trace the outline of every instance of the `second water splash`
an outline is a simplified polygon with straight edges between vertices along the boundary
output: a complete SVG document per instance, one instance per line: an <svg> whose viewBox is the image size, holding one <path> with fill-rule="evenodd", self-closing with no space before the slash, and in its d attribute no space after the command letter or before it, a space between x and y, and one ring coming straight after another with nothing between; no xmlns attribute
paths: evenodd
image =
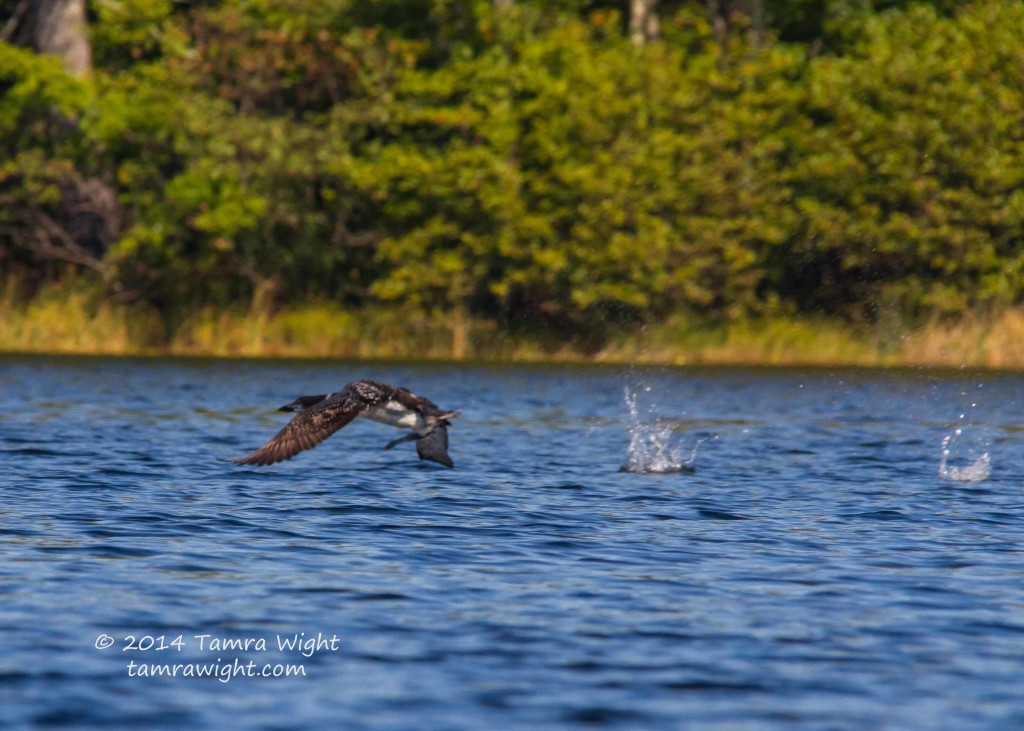
<svg viewBox="0 0 1024 731"><path fill-rule="evenodd" d="M978 406L975 402L970 404L970 409L960 414L959 419L961 424L943 438L940 462L938 471L939 477L946 480L964 482L980 482L988 478L991 472L991 460L989 450L989 441L981 435L979 428L973 427L968 431L968 415Z"/></svg>
<svg viewBox="0 0 1024 731"><path fill-rule="evenodd" d="M679 442L674 443L674 434L672 425L656 418L645 423L641 419L637 403L639 391L650 393L650 386L634 391L625 386L625 401L630 417L628 429L630 440L626 459L620 468L620 472L641 473L675 473L695 471L698 448L705 439L697 439L688 458L683 459L683 446ZM654 413L651 407L648 413Z"/></svg>

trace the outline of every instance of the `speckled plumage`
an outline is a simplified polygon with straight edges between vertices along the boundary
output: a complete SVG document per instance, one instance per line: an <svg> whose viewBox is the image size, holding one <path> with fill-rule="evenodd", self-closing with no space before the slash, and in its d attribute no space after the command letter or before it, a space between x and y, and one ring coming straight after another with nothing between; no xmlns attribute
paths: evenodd
<svg viewBox="0 0 1024 731"><path fill-rule="evenodd" d="M428 399L417 395L406 389L371 380L360 380L349 384L337 393L315 396L302 396L278 410L299 412L280 432L253 453L234 462L238 464L264 466L290 459L302 451L313 448L358 417L362 417L401 428L406 427L412 429L412 434L391 443L385 448L390 448L399 442L415 439L419 457L450 467L454 465L447 453L447 429L450 419L458 415L458 411L444 411Z"/></svg>

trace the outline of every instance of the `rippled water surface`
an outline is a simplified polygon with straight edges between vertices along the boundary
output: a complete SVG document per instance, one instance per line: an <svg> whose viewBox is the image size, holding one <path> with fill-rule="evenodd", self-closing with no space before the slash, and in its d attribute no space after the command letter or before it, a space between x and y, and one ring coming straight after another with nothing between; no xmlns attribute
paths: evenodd
<svg viewBox="0 0 1024 731"><path fill-rule="evenodd" d="M425 367L385 364L6 358L0 364L0 702L6 724L33 725L390 729L609 728L947 729L1024 728L1024 377L1004 374L798 370ZM311 452L270 468L237 467L228 461L257 447L289 419L273 409L301 394L334 390L359 376L399 383L463 413L450 430L454 471L418 461L412 444L381 450L399 432L361 419ZM666 453L685 456L703 438L693 473L620 473L638 429L673 442ZM194 674L201 665L228 677L137 677L141 666ZM301 665L304 676L250 678L234 668L250 665L258 671ZM633 415L623 393L638 394ZM277 647L299 634L299 648Z"/></svg>

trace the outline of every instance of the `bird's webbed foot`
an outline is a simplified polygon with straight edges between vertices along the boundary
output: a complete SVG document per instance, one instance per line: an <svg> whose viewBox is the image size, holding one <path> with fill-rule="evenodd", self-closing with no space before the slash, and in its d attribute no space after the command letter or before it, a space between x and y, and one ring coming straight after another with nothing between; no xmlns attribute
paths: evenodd
<svg viewBox="0 0 1024 731"><path fill-rule="evenodd" d="M405 436L394 440L385 445L384 449L389 450L398 445L405 442L414 440L418 438L418 436L415 432L409 434Z"/></svg>

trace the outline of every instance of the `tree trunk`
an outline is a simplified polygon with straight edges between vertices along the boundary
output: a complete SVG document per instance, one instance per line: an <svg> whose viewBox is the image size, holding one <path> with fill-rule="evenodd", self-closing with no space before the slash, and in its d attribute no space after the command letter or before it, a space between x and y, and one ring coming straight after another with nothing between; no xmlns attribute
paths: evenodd
<svg viewBox="0 0 1024 731"><path fill-rule="evenodd" d="M764 0L707 0L708 12L716 41L723 46L727 42L734 12L746 15L749 20L751 31L753 35L752 42L755 47L760 45L763 41L765 29L765 19Z"/></svg>
<svg viewBox="0 0 1024 731"><path fill-rule="evenodd" d="M659 20L655 10L658 0L630 0L630 8L629 31L633 43L639 46L658 39L659 34Z"/></svg>
<svg viewBox="0 0 1024 731"><path fill-rule="evenodd" d="M752 42L755 47L759 47L763 44L765 31L765 17L764 4L763 0L745 0L744 7L750 19L750 27L752 34Z"/></svg>
<svg viewBox="0 0 1024 731"><path fill-rule="evenodd" d="M716 42L723 48L727 37L729 8L729 0L707 0L709 14Z"/></svg>
<svg viewBox="0 0 1024 731"><path fill-rule="evenodd" d="M91 48L86 32L86 21L85 0L37 0L33 11L33 43L37 52L59 56L70 73L81 78L89 77L91 73Z"/></svg>
<svg viewBox="0 0 1024 731"><path fill-rule="evenodd" d="M452 331L451 356L453 360L464 360L468 354L469 334L469 320L467 311L464 304L458 304L452 313L451 327Z"/></svg>
<svg viewBox="0 0 1024 731"><path fill-rule="evenodd" d="M115 189L102 179L86 177L74 169L54 177L44 176L34 181L56 184L61 193L58 202L43 202L25 188L22 195L0 196L0 205L18 213L19 228L12 234L13 240L40 259L65 261L104 273L110 271L103 258L112 242L117 240L124 228L124 217ZM83 79L91 76L91 48L86 32L85 0L20 0L0 31L0 40L34 48L38 53L58 56L71 74ZM78 123L52 110L42 121L49 125L54 136L74 131Z"/></svg>

